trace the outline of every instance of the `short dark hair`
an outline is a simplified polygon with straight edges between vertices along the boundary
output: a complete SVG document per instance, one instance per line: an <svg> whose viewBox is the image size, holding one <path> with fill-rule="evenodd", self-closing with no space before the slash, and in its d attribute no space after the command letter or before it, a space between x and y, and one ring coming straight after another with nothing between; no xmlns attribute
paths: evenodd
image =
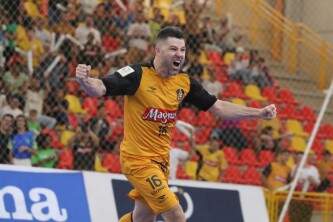
<svg viewBox="0 0 333 222"><path fill-rule="evenodd" d="M184 38L184 34L182 30L179 27L175 26L167 26L163 28L159 31L159 32L157 36L157 40L164 40L168 38L168 37L172 37L180 39L182 39Z"/></svg>

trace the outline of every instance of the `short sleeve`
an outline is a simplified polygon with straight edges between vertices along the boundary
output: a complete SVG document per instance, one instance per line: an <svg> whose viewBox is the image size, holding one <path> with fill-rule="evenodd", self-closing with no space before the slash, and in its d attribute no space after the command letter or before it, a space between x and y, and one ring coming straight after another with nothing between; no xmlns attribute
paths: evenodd
<svg viewBox="0 0 333 222"><path fill-rule="evenodd" d="M198 81L190 77L190 88L189 92L186 97L185 96L184 102L187 102L195 106L201 110L203 110L205 111L209 109L217 100L218 99L214 96L208 93L201 85Z"/></svg>
<svg viewBox="0 0 333 222"><path fill-rule="evenodd" d="M106 88L106 96L130 95L134 95L136 91L139 87L142 75L142 70L141 65L132 65L130 66L126 66L118 70L113 74L107 76L101 79Z"/></svg>

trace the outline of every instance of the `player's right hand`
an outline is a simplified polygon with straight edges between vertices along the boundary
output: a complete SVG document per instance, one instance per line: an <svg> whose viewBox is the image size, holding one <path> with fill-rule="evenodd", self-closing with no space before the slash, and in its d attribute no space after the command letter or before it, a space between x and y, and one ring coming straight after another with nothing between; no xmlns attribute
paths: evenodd
<svg viewBox="0 0 333 222"><path fill-rule="evenodd" d="M89 77L89 73L91 69L91 66L90 65L80 64L76 67L76 76L77 80L83 80Z"/></svg>

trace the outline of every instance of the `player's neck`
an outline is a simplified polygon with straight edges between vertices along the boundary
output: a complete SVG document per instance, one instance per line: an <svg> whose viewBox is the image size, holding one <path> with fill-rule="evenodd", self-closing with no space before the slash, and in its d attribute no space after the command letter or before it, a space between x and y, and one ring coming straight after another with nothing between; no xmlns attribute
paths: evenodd
<svg viewBox="0 0 333 222"><path fill-rule="evenodd" d="M160 61L156 58L154 58L153 62L153 66L156 71L156 73L157 73L164 78L169 77L169 70L167 68L163 67L163 66Z"/></svg>

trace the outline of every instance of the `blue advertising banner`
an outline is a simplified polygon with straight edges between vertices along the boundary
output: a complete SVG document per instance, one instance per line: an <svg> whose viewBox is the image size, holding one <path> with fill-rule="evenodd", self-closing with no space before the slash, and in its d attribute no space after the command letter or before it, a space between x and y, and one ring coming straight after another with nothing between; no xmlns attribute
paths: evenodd
<svg viewBox="0 0 333 222"><path fill-rule="evenodd" d="M25 222L29 221L36 222L46 221L51 222L91 222L82 173L52 173L8 171L0 171L0 222Z"/></svg>
<svg viewBox="0 0 333 222"><path fill-rule="evenodd" d="M240 195L237 190L215 189L211 189L199 187L171 185L170 187L177 195L184 210L188 222L200 222L204 221L215 222L223 222L227 221L238 222L244 222L240 199ZM114 191L115 201L118 215L120 216L133 210L133 202L128 198L127 193L131 190L131 186L127 181L121 180L112 180L112 187Z"/></svg>

